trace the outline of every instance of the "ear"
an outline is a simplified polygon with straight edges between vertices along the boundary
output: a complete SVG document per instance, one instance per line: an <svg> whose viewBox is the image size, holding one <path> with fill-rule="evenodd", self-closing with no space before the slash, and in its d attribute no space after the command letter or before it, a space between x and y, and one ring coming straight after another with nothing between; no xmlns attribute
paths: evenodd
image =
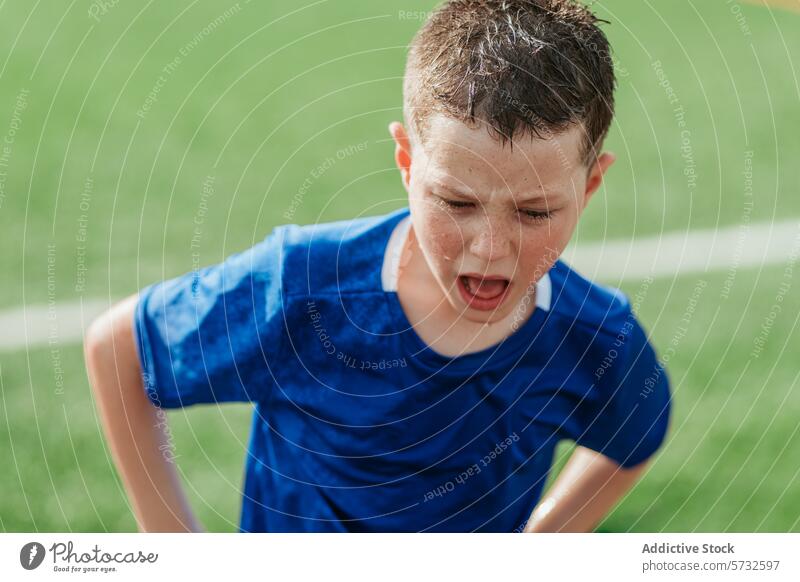
<svg viewBox="0 0 800 582"><path fill-rule="evenodd" d="M609 152L605 152L596 158L589 170L586 183L586 188L583 200L583 208L585 208L591 197L601 184L604 176L606 172L616 160L615 154Z"/></svg>
<svg viewBox="0 0 800 582"><path fill-rule="evenodd" d="M410 179L411 155L411 146L409 138L403 125L398 122L394 122L389 125L389 131L396 144L395 151L395 162L401 174L403 184L408 192Z"/></svg>

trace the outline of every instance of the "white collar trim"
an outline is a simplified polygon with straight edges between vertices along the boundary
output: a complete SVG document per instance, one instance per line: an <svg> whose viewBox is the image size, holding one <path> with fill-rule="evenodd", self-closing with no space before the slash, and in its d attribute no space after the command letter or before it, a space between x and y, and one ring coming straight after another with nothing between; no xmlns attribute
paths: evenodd
<svg viewBox="0 0 800 582"><path fill-rule="evenodd" d="M382 286L384 291L397 292L397 283L401 254L406 242L411 223L410 215L403 218L394 228L386 248L382 269Z"/></svg>

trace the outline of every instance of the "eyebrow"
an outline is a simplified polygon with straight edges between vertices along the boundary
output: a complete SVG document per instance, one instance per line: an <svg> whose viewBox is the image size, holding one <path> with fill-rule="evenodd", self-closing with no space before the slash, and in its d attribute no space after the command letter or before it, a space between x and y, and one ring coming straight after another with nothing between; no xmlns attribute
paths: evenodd
<svg viewBox="0 0 800 582"><path fill-rule="evenodd" d="M517 201L517 205L520 206L527 204L541 202L556 202L560 200L560 193L556 192L553 192L549 199L544 195L535 195ZM471 200L476 200L475 196L466 193L459 189L435 179L434 183L437 187L447 191L452 194L459 197Z"/></svg>
<svg viewBox="0 0 800 582"><path fill-rule="evenodd" d="M465 192L458 188L449 185L445 183L438 180L434 180L434 185L439 188L447 191L450 193L460 197L474 199L475 197Z"/></svg>

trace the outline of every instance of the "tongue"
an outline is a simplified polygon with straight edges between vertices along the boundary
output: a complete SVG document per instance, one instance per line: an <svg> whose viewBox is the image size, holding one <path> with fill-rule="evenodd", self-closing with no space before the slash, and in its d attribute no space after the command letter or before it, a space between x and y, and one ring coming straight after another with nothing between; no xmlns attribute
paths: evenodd
<svg viewBox="0 0 800 582"><path fill-rule="evenodd" d="M498 279L492 280L485 280L472 277L467 277L469 284L469 290L476 296L483 299L488 299L496 297L502 293L506 286L506 281Z"/></svg>

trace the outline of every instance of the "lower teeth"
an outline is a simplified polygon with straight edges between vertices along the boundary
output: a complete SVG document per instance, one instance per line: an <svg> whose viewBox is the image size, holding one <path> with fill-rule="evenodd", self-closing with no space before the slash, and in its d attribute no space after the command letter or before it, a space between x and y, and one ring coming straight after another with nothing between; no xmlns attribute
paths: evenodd
<svg viewBox="0 0 800 582"><path fill-rule="evenodd" d="M466 290L472 295L477 297L477 296L475 292L472 288L470 283L470 279L467 277L461 277L462 282ZM499 294L487 299L492 299L501 293L497 293Z"/></svg>

